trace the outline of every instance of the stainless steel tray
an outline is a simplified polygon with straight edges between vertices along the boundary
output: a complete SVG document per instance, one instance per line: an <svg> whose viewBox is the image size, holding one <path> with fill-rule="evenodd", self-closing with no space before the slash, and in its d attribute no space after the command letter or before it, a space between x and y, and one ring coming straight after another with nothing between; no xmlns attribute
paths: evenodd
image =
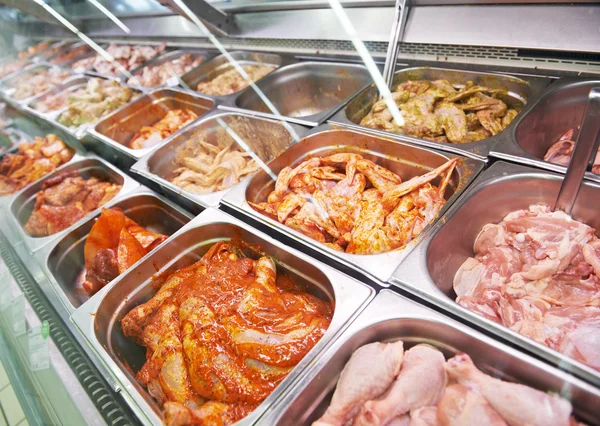
<svg viewBox="0 0 600 426"><path fill-rule="evenodd" d="M518 78L507 75L475 71L424 67L401 69L395 73L393 82L394 88L397 84L410 80L428 79L426 80L446 79L455 84L464 84L468 81L494 88L507 90L509 94L509 99L502 99L509 104L516 104L529 103L535 101L539 94L550 82L549 78L534 76L522 76ZM514 121L501 133L479 142L456 144L435 142L378 129L368 129L372 132L396 139L410 142L416 144L481 159L486 159L489 152L499 140L501 136L514 126ZM358 123L367 115L373 105L379 98L379 93L374 84L361 92L347 104L345 108L341 110L331 118L329 122L362 129L367 129Z"/></svg>
<svg viewBox="0 0 600 426"><path fill-rule="evenodd" d="M305 138L268 164L268 168L277 176L284 167L296 165L311 157L329 155L336 152L350 152L357 153L382 165L398 174L405 180L416 175L432 170L452 158L459 158L447 191L449 198L437 217L441 217L449 207L483 168L484 163L478 160L456 156L406 144L383 137L370 135L353 129L335 128L331 125L322 125L310 131ZM414 239L404 247L390 252L373 255L360 255L344 253L332 249L256 211L247 202L263 202L274 187L274 182L268 174L261 170L250 179L231 189L223 198L223 203L254 219L271 226L328 257L385 284L397 266L419 242L431 227L431 223Z"/></svg>
<svg viewBox="0 0 600 426"><path fill-rule="evenodd" d="M1 83L3 87L2 91L5 98L9 98L13 103L22 106L27 105L32 100L50 91L54 88L59 86L69 80L72 76L72 72L67 69L63 69L57 66L43 63L35 63L23 68L23 69L19 72L2 79ZM35 73L44 69L55 69L68 72L69 76L60 83L38 94L22 99L15 99L13 96L17 89L14 85L15 81L20 78L29 73Z"/></svg>
<svg viewBox="0 0 600 426"><path fill-rule="evenodd" d="M510 341L553 364L600 387L600 372L477 314L455 303L455 296L452 283L455 273L466 259L473 255L473 242L484 224L500 222L508 213L520 209L527 209L531 204L542 203L553 205L562 181L561 176L518 165L497 162L481 174L449 211L443 223L439 222L394 273L390 282L425 299L471 323ZM600 230L600 218L597 201L600 197L600 185L584 182L581 188L572 213L572 217Z"/></svg>
<svg viewBox="0 0 600 426"><path fill-rule="evenodd" d="M127 71L114 74L110 74L100 73L96 71L92 68L89 68L84 71L85 74L94 77L98 77L106 79L112 79L120 81L121 83L125 83L131 75L129 73L138 67L135 67ZM148 45L148 43L134 43L127 42L123 43L114 43L118 45L135 46L141 46ZM168 47L162 52L150 59L151 60L162 54L169 51ZM101 47L106 50L110 46L107 44ZM149 60L139 65L143 66L149 62Z"/></svg>
<svg viewBox="0 0 600 426"><path fill-rule="evenodd" d="M84 247L90 231L100 214L99 211L92 216L88 216L82 223L60 238L40 249L34 255L48 281L47 286L40 286L64 321L68 323L71 314L91 297L81 287L85 273ZM108 208L119 207L125 215L147 229L170 236L174 234L194 217L190 214L147 188L140 187L129 193L115 198L102 207Z"/></svg>
<svg viewBox="0 0 600 426"><path fill-rule="evenodd" d="M172 183L167 179L177 167L173 163L178 147L184 145L198 130L211 134L237 120L245 120L248 124L247 131L238 136L254 152L265 152L265 146L277 147L271 152L276 156L294 142L299 140L305 130L297 126L282 122L247 115L218 111L214 111L187 127L182 131L172 135L154 150L142 158L132 167L131 171L147 178L156 183L165 190L178 202L185 206L191 202L202 208L218 206L225 193L244 184L243 182L221 191L205 194L198 194L187 191ZM264 158L265 163L271 159Z"/></svg>
<svg viewBox="0 0 600 426"><path fill-rule="evenodd" d="M199 66L201 66L216 55L206 50L198 49L178 49L160 55L154 58L131 71L130 74L134 77L142 74L145 68L150 67L154 67L177 59L185 54L192 54L193 59L195 60L201 57L205 59ZM129 83L126 79L127 83L141 91L146 91L161 87L175 87L180 85L181 81L180 79L185 73L178 76L174 76L167 81L166 84L150 87L143 86Z"/></svg>
<svg viewBox="0 0 600 426"><path fill-rule="evenodd" d="M219 75L232 69L233 65L229 62L228 58L223 55L219 55L184 74L180 78L182 86L189 90L196 91L197 85L201 82L210 81ZM240 66L249 65L271 65L277 68L294 61L292 58L270 53L266 53L242 51L228 52L232 59L237 62ZM231 97L235 94L220 96L214 96L215 99L226 99Z"/></svg>
<svg viewBox="0 0 600 426"><path fill-rule="evenodd" d="M490 153L490 156L565 174L567 167L551 163L543 160L545 153L568 129L574 129L577 136L582 121L587 103L589 91L595 87L600 87L600 79L562 78L548 87L539 99L535 102L530 103L515 121L515 125L505 131L502 140L496 144ZM588 179L600 182L600 176L589 171L584 175Z"/></svg>
<svg viewBox="0 0 600 426"><path fill-rule="evenodd" d="M281 119L307 126L316 126L322 123L341 107L360 90L373 81L367 68L361 65L326 62L303 62L286 66L274 71L261 79L256 85L262 93L258 93L253 87L248 87L242 91L235 97L222 104L220 108L237 111L250 111L257 115L270 118ZM270 105L265 104L264 97L269 101Z"/></svg>
<svg viewBox="0 0 600 426"><path fill-rule="evenodd" d="M136 160L154 150L159 145L144 149L132 149L128 145L133 136L144 126L150 126L164 117L170 109L190 109L200 117L204 115L215 106L214 100L195 94L173 89L156 89L151 92L141 96L124 107L115 111L101 119L94 127L87 130L91 138L106 144ZM172 135L178 134L192 123L190 123Z"/></svg>
<svg viewBox="0 0 600 426"><path fill-rule="evenodd" d="M29 218L35 204L36 195L41 189L44 182L60 173L78 170L85 176L96 176L123 185L117 196L123 195L131 191L139 186L137 182L125 174L109 163L95 156L87 156L86 158L65 165L32 184L21 190L13 196L8 207L11 222L13 223L25 245L32 253L34 253L50 242L68 233L85 221L87 217L97 214L101 209L99 208L89 213L88 215L64 230L49 236L43 237L33 237L23 228Z"/></svg>
<svg viewBox="0 0 600 426"><path fill-rule="evenodd" d="M530 386L539 390L556 393L571 401L574 415L589 425L598 424L597 408L600 403L600 391L572 376L532 358L425 307L419 305L388 290L383 290L336 340L332 342L323 354L296 382L273 408L260 419L257 425L289 425L292 418L295 425L310 425L322 415L328 406L341 371L355 350L370 342L403 340L406 348L419 343L426 343L440 349L447 358L459 353L468 353L480 370L497 378Z"/></svg>
<svg viewBox="0 0 600 426"><path fill-rule="evenodd" d="M50 58L55 56L71 48L75 44L79 42L72 40L62 40L54 44L34 57L34 61L46 61Z"/></svg>
<svg viewBox="0 0 600 426"><path fill-rule="evenodd" d="M2 80L7 79L18 73L25 67L34 63L31 60L25 59L7 58L7 59L1 62L0 65L5 65L6 63L19 62L24 64L17 70L13 72L0 77L0 89L2 86ZM1 91L0 94L2 94Z"/></svg>
<svg viewBox="0 0 600 426"><path fill-rule="evenodd" d="M74 73L83 74L88 68L81 67L75 68L72 66L78 61L93 56L95 57L98 53L90 46L86 42L82 42L73 46L72 48L80 47L82 45L88 45L89 49L80 54L73 58L56 62L51 62L57 59L58 55L56 55L48 59L48 61L57 65L67 68L72 69ZM97 44L104 49L109 45L102 43Z"/></svg>
<svg viewBox="0 0 600 426"><path fill-rule="evenodd" d="M300 375L301 371L314 361L322 349L358 312L374 294L374 290L324 265L295 250L282 246L279 242L222 212L212 209L207 209L138 264L135 270L130 270L94 296L73 314L72 319L108 368L115 374L125 398L144 424L162 425L161 417L156 403L136 381L133 373L145 363L145 351L131 340L124 337L120 327L120 320L131 308L148 299L153 292L151 278L158 272L163 274L193 263L216 242L236 237L252 244L257 244L269 255L277 260L279 269L294 277L297 282L304 283L312 293L335 301L335 311L331 324L323 337L311 351L267 398L248 416L236 424L241 425L251 425L270 406L281 397L287 387Z"/></svg>

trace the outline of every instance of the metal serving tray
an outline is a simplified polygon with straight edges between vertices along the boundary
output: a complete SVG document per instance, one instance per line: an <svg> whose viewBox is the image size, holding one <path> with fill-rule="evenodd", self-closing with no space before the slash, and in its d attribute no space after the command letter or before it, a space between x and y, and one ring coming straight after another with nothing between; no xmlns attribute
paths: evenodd
<svg viewBox="0 0 600 426"><path fill-rule="evenodd" d="M17 70L13 72L0 77L0 95L4 95L3 91L4 87L2 83L3 81L8 79L18 74L19 73L26 67L33 64L34 63L30 60L24 59L15 59L11 60L7 60L4 62L0 63L0 65L4 65L9 62L20 62L24 64Z"/></svg>
<svg viewBox="0 0 600 426"><path fill-rule="evenodd" d="M249 178L228 189L206 194L196 194L183 189L168 180L177 167L173 162L178 148L182 146L199 131L207 132L209 135L237 120L243 120L248 123L247 131L237 136L255 153L266 153L265 147L269 146L274 147L273 158L300 138L306 130L294 125L258 117L233 113L215 111L198 120L183 130L170 136L157 148L142 158L132 167L131 171L147 178L156 183L177 201L184 206L190 202L201 208L218 206L225 193L244 184ZM268 162L271 158L266 158L262 161Z"/></svg>
<svg viewBox="0 0 600 426"><path fill-rule="evenodd" d="M50 58L55 56L71 48L77 42L74 40L63 40L53 44L47 49L40 53L34 57L34 61L46 61Z"/></svg>
<svg viewBox="0 0 600 426"><path fill-rule="evenodd" d="M229 62L228 58L223 55L219 55L184 74L180 78L182 86L189 90L196 91L196 88L199 83L209 81L215 78L219 75L232 69L233 65ZM234 51L228 53L240 66L249 65L270 65L275 67L276 69L286 64L295 61L291 58L282 56L277 54L243 51ZM234 95L234 93L233 94L213 97L217 99L225 99Z"/></svg>
<svg viewBox="0 0 600 426"><path fill-rule="evenodd" d="M438 313L400 296L389 290L383 290L377 296L338 339L331 343L323 354L288 391L278 404L260 419L257 425L273 425L277 426L290 424L290 418L297 425L310 425L322 415L327 408L341 372L355 350L368 343L403 340L405 349L420 343L432 345L444 353L447 359L458 353L468 353L480 370L492 376L506 381L520 383L542 391L556 393L571 401L575 416L590 425L598 423L597 408L600 403L600 390L589 385L567 374L519 352Z"/></svg>
<svg viewBox="0 0 600 426"><path fill-rule="evenodd" d="M8 209L10 213L11 220L28 249L34 253L53 240L59 238L68 233L84 222L87 217L97 214L102 209L99 208L91 212L83 218L66 229L52 235L44 237L33 237L23 228L29 218L34 207L37 193L41 190L44 182L49 179L63 172L78 171L85 177L90 177L95 176L122 185L122 187L117 196L123 195L138 187L138 183L109 163L95 156L89 156L78 161L67 164L18 192L11 200Z"/></svg>
<svg viewBox="0 0 600 426"><path fill-rule="evenodd" d="M427 300L456 315L520 346L564 370L569 371L600 387L600 372L477 314L455 303L453 280L455 273L466 259L473 255L473 243L484 224L498 223L510 212L521 209L527 209L531 204L542 203L553 205L562 181L562 176L518 165L497 162L479 176L465 193L449 211L443 223L439 222L394 273L390 282ZM600 218L597 201L600 197L600 185L584 182L581 188L572 213L573 218L600 230Z"/></svg>
<svg viewBox="0 0 600 426"><path fill-rule="evenodd" d="M458 162L446 192L449 198L437 217L441 217L449 207L482 169L484 165L481 161L413 146L378 136L374 136L351 129L335 128L331 125L322 125L310 131L307 136L268 164L268 168L276 175L286 166L293 167L311 157L320 157L342 152L350 152L360 154L400 175L404 181L416 175L433 170L452 158L457 158ZM268 195L274 188L274 182L268 174L261 170L251 178L231 189L223 198L223 203L286 234L295 240L345 265L384 283L388 280L397 266L419 242L431 227L431 223L414 239L405 247L386 253L371 255L359 255L339 252L304 235L272 219L253 209L247 202L259 203L265 201ZM432 183L439 183L439 178Z"/></svg>
<svg viewBox="0 0 600 426"><path fill-rule="evenodd" d="M308 126L316 126L322 123L341 107L358 91L373 81L367 68L361 65L326 62L303 62L286 66L274 71L261 79L256 85L262 93L258 93L253 87L247 87L234 98L220 106L224 109L238 111L250 111L256 115L285 120ZM261 95L269 100L272 105L267 105L262 99Z"/></svg>
<svg viewBox="0 0 600 426"><path fill-rule="evenodd" d="M215 102L209 98L175 89L157 89L138 98L124 107L106 116L92 128L86 131L92 138L108 145L133 159L138 159L155 149L159 145L144 149L132 149L128 145L135 134L144 126L150 126L162 119L172 109L188 109L194 112L200 117L204 115L215 106ZM173 134L179 133L190 125L191 123Z"/></svg>
<svg viewBox="0 0 600 426"><path fill-rule="evenodd" d="M84 247L90 231L100 214L98 212L92 216L88 216L86 220L59 239L36 252L34 256L40 265L49 282L48 286L41 286L44 292L65 322L69 322L69 316L91 297L81 287L85 277ZM167 235L173 235L181 228L192 219L192 215L147 188L139 187L138 189L110 201L103 208L120 208L125 215L141 226L155 232Z"/></svg>
<svg viewBox="0 0 600 426"><path fill-rule="evenodd" d="M193 59L195 60L201 57L205 59L198 67L209 61L209 60L216 55L206 50L196 49L180 49L172 51L160 55L141 65L130 72L131 76L134 77L143 74L144 69L148 67L154 67L177 59L185 54L192 54ZM180 77L186 73L170 78L165 84L157 86L149 87L139 85L131 84L131 87L134 87L142 91L146 91L154 89L158 87L175 87L180 85Z"/></svg>
<svg viewBox="0 0 600 426"><path fill-rule="evenodd" d="M507 75L475 71L422 67L401 69L394 74L393 87L405 81L424 79L428 80L447 79L453 84L461 85L469 81L497 89L503 89L508 91L509 97L503 99L509 106L533 102L550 80L544 77L530 76L518 78ZM490 150L513 125L514 121L501 133L479 142L456 144L435 142L378 129L369 129L375 133L429 147L482 159L486 159ZM329 120L330 122L363 129L367 129L358 123L367 115L373 105L379 98L379 93L374 84L361 92L342 109Z"/></svg>
<svg viewBox="0 0 600 426"><path fill-rule="evenodd" d="M148 300L154 292L152 285L152 277L159 273L163 275L195 262L216 242L237 237L249 243L259 245L264 252L276 260L280 271L284 271L298 282L305 284L312 293L322 298L335 301L335 311L330 325L324 336L310 352L269 396L248 416L236 424L241 425L251 425L270 406L281 397L285 390L315 358L328 341L342 329L374 295L373 289L334 270L295 250L282 246L279 242L222 212L210 208L194 219L166 242L131 269L99 292L73 314L72 319L107 366L116 376L122 387L121 392L144 424L162 425L158 405L137 382L133 373L141 368L145 361L145 350L123 335L120 325L120 319L135 306Z"/></svg>
<svg viewBox="0 0 600 426"><path fill-rule="evenodd" d="M5 97L10 99L14 103L20 106L27 105L32 100L44 94L66 82L72 77L72 72L67 69L63 69L58 66L40 63L35 63L24 68L19 72L2 79L1 83L3 87L3 93ZM70 75L58 84L50 88L45 91L29 97L21 99L15 99L13 96L17 89L14 85L17 79L21 78L26 74L35 74L45 69L47 70L54 69L68 72Z"/></svg>
<svg viewBox="0 0 600 426"><path fill-rule="evenodd" d="M545 153L568 129L575 129L574 140L578 134L588 100L589 91L595 87L600 87L600 80L581 79L575 78L563 78L551 85L537 101L528 105L526 110L515 120L515 125L505 131L502 140L490 151L490 156L565 174L567 167L551 163L543 160ZM589 171L584 175L588 179L600 182L600 176Z"/></svg>

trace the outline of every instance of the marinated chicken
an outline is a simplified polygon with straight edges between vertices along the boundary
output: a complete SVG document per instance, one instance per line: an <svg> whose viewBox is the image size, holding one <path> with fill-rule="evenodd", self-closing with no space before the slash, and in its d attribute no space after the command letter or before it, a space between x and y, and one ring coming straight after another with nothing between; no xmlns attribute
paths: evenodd
<svg viewBox="0 0 600 426"><path fill-rule="evenodd" d="M150 126L143 126L138 133L135 134L130 143L131 149L143 149L155 146L168 136L177 131L198 118L196 113L188 109L176 109L168 111L166 115L162 119Z"/></svg>
<svg viewBox="0 0 600 426"><path fill-rule="evenodd" d="M575 142L573 138L574 129L570 129L560 137L558 141L549 148L544 157L544 160L549 162L567 167L569 165L571 157L573 153ZM592 173L600 174L600 148L596 155L592 168Z"/></svg>
<svg viewBox="0 0 600 426"><path fill-rule="evenodd" d="M206 82L200 82L197 86L196 90L201 93L216 96L221 96L235 93L249 86L250 82L245 79L235 68L233 68ZM256 81L273 71L276 67L265 65L243 65L242 67L252 82Z"/></svg>
<svg viewBox="0 0 600 426"><path fill-rule="evenodd" d="M133 97L135 92L130 88L121 85L117 82L113 80L105 80L94 78L89 80L85 89L70 93L67 98L68 109L59 116L57 121L62 124L68 127L74 127L94 121L124 105L130 101Z"/></svg>
<svg viewBox="0 0 600 426"><path fill-rule="evenodd" d="M62 43L57 43L52 47L46 50L39 55L39 57L43 59L41 60L46 60L50 57L57 54L57 53L63 49L68 48L75 42L71 41L70 42Z"/></svg>
<svg viewBox="0 0 600 426"><path fill-rule="evenodd" d="M89 213L105 204L117 195L122 186L111 182L102 181L96 177L84 178L76 171L61 173L43 182L42 189L37 193L34 208L25 226L25 230L33 237L45 237L64 230L84 217Z"/></svg>
<svg viewBox="0 0 600 426"><path fill-rule="evenodd" d="M50 93L43 96L39 100L34 103L34 109L42 113L46 113L60 109L67 105L67 99L70 94L73 93L66 90L64 90L57 93ZM80 89L76 94L81 94L85 92L85 89Z"/></svg>
<svg viewBox="0 0 600 426"><path fill-rule="evenodd" d="M85 54L91 51L91 47L86 44L82 44L78 46L74 47L56 56L49 60L53 64L64 64L73 60L80 56Z"/></svg>
<svg viewBox="0 0 600 426"><path fill-rule="evenodd" d="M22 59L30 57L46 49L50 46L50 42L41 42L37 44L36 45L30 46L25 50L22 51L18 53L18 59Z"/></svg>
<svg viewBox="0 0 600 426"><path fill-rule="evenodd" d="M323 416L314 422L312 426L340 426L344 425L367 426L401 425L408 426L568 426L578 424L572 417L572 407L569 401L557 395L546 393L521 384L512 383L488 376L477 368L467 354L462 353L446 361L442 352L431 346L421 343L404 352L402 340L394 343L370 343L357 349L342 371L330 404Z"/></svg>
<svg viewBox="0 0 600 426"><path fill-rule="evenodd" d="M16 72L20 70L27 65L27 62L23 61L16 61L14 62L8 63L0 65L0 78L2 78L8 75Z"/></svg>
<svg viewBox="0 0 600 426"><path fill-rule="evenodd" d="M453 286L457 297L456 302L462 306L594 368L600 371L600 239L595 234L595 229L575 220L561 211L552 212L548 206L532 205L526 210L520 210L510 213L498 224L488 224L483 227L474 243L475 256L467 259L456 273Z"/></svg>
<svg viewBox="0 0 600 426"><path fill-rule="evenodd" d="M18 151L13 154L9 153L5 155L0 162L0 196L5 196L13 193L53 171L58 167L67 162L73 157L74 151L66 145L63 141L53 134L50 134L45 137L37 137L31 142L21 143L18 147Z"/></svg>
<svg viewBox="0 0 600 426"><path fill-rule="evenodd" d="M446 80L419 80L404 82L398 85L391 95L405 121L403 127L396 123L384 100L375 103L368 114L361 120L360 125L444 143L462 143L477 142L499 133L510 124L519 112L520 107L509 107L502 99L507 97L507 91L476 85L470 81L462 87L452 84Z"/></svg>
<svg viewBox="0 0 600 426"><path fill-rule="evenodd" d="M313 239L335 250L355 254L377 254L391 251L406 245L432 221L445 203L444 195L457 161L451 160L432 171L403 182L399 175L357 154L349 153L339 153L324 157L313 157L292 168L287 166L280 172L275 185L266 202L249 204L258 211ZM430 183L439 176L442 180L437 187Z"/></svg>
<svg viewBox="0 0 600 426"><path fill-rule="evenodd" d="M71 74L67 71L57 68L42 68L37 70L33 70L20 75L14 79L9 83L8 87L16 88L16 91L11 95L14 99L21 100L40 94L54 87L70 77Z"/></svg>
<svg viewBox="0 0 600 426"><path fill-rule="evenodd" d="M168 236L152 232L139 225L117 208L110 209L102 209L102 213L95 223L87 237L84 249L84 255L86 274L83 288L89 296L94 294L167 239Z"/></svg>
<svg viewBox="0 0 600 426"><path fill-rule="evenodd" d="M190 266L177 270L167 278L152 299L130 311L121 322L124 334L146 348L146 363L137 373L136 378L161 405L166 425L230 425L248 415L264 400L319 341L329 326L333 312L333 305L310 294L290 277L277 272L276 262L271 257L263 255L254 260L243 255L256 248L234 240L215 243L200 260Z"/></svg>
<svg viewBox="0 0 600 426"><path fill-rule="evenodd" d="M104 57L99 54L90 58L85 58L73 64L72 68L77 71L94 71L100 74L114 76L122 74L124 70L129 71L141 65L156 56L164 50L166 46L164 43L157 46L139 46L119 45L112 43L106 48L106 52L113 58L112 62L107 61Z"/></svg>
<svg viewBox="0 0 600 426"><path fill-rule="evenodd" d="M133 77L129 79L128 83L132 85L151 87L164 85L169 80L180 76L203 63L204 59L203 57L194 58L193 54L187 53L177 58L159 65L149 66L143 68L141 74Z"/></svg>

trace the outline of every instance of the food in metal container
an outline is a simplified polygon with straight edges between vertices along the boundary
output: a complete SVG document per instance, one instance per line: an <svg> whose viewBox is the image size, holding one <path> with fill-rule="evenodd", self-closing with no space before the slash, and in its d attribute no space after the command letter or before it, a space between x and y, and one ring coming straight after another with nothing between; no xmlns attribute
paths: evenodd
<svg viewBox="0 0 600 426"><path fill-rule="evenodd" d="M90 51L91 51L91 47L86 44L81 44L81 45L74 47L51 59L50 62L53 64L62 64L70 61Z"/></svg>
<svg viewBox="0 0 600 426"><path fill-rule="evenodd" d="M18 71L27 65L27 62L23 61L18 61L14 62L0 65L0 78L2 78L17 71Z"/></svg>
<svg viewBox="0 0 600 426"><path fill-rule="evenodd" d="M166 84L169 79L178 77L203 63L204 59L202 56L196 58L190 53L183 54L177 58L166 62L160 65L148 66L142 69L141 75L132 76L128 81L129 84L133 85L149 87L158 86Z"/></svg>
<svg viewBox="0 0 600 426"><path fill-rule="evenodd" d="M37 70L33 70L20 75L10 82L10 86L16 88L16 90L12 95L13 98L19 100L28 98L39 94L56 86L66 79L70 77L70 72L57 68L42 68Z"/></svg>
<svg viewBox="0 0 600 426"><path fill-rule="evenodd" d="M26 50L19 52L18 57L20 59L27 58L32 56L46 49L50 46L50 42L48 42L44 41L32 46L29 46Z"/></svg>
<svg viewBox="0 0 600 426"><path fill-rule="evenodd" d="M81 94L85 92L85 88L83 89L79 89L74 92L63 91L53 94L49 94L44 96L43 98L36 102L34 107L38 112L46 113L51 111L55 111L64 107L67 105L67 97L71 94Z"/></svg>
<svg viewBox="0 0 600 426"><path fill-rule="evenodd" d="M575 143L573 140L574 129L570 129L557 140L548 150L544 156L544 160L556 164L564 166L568 166L574 149ZM592 168L592 173L600 174L600 148L596 155Z"/></svg>
<svg viewBox="0 0 600 426"><path fill-rule="evenodd" d="M201 93L216 96L228 95L239 91L247 87L250 83L258 80L273 71L276 67L267 65L243 65L242 68L248 76L250 81L244 77L234 68L231 69L206 82L200 82L197 86L196 90Z"/></svg>
<svg viewBox="0 0 600 426"><path fill-rule="evenodd" d="M404 352L402 340L392 343L371 343L358 348L347 363L340 376L329 406L324 414L313 426L354 425L368 425L373 426L398 425L477 425L500 426L515 425L546 426L551 425L569 426L577 423L571 416L572 406L569 401L557 395L548 394L524 385L508 382L489 376L478 369L466 353L459 354L446 361L442 352L431 346L421 343Z"/></svg>
<svg viewBox="0 0 600 426"><path fill-rule="evenodd" d="M139 225L117 208L103 209L87 237L84 248L85 270L86 268L85 280L82 286L88 295L92 295L98 291L152 250L166 240L168 236L152 232Z"/></svg>
<svg viewBox="0 0 600 426"><path fill-rule="evenodd" d="M215 243L200 260L190 266L178 270L166 278L152 299L130 311L120 322L124 333L146 348L146 363L137 373L136 378L162 406L166 425L203 424L232 424L249 414L266 398L323 336L330 324L333 313L333 305L310 294L290 277L277 272L276 262L270 256L263 256L255 260L244 256L250 247L240 240Z"/></svg>
<svg viewBox="0 0 600 426"><path fill-rule="evenodd" d="M474 243L475 257L468 258L456 273L453 285L459 304L551 348L563 353L600 371L600 261L600 239L595 234L595 229L575 220L561 211L552 212L547 205L531 205L528 210L520 210L510 213L498 224L488 224L483 227Z"/></svg>
<svg viewBox="0 0 600 426"><path fill-rule="evenodd" d="M149 148L155 146L168 136L182 128L199 117L193 110L185 109L175 109L169 110L163 118L151 126L143 126L137 134L131 139L130 146L133 149L140 149Z"/></svg>
<svg viewBox="0 0 600 426"><path fill-rule="evenodd" d="M393 92L392 97L405 121L404 126L398 126L383 99L375 103L368 114L361 120L360 125L440 142L451 143L463 143L476 142L497 134L506 128L519 112L517 109L509 108L501 98L507 95L506 91L476 85L470 81L462 87L453 85L447 80L418 80L402 82Z"/></svg>
<svg viewBox="0 0 600 426"><path fill-rule="evenodd" d="M124 105L132 99L134 92L131 88L123 86L113 80L104 80L97 78L90 79L85 89L68 94L67 99L68 109L59 116L57 121L62 124L68 127L76 127L80 125L94 121L103 116Z"/></svg>
<svg viewBox="0 0 600 426"><path fill-rule="evenodd" d="M52 235L65 229L84 217L90 212L102 206L115 197L121 189L121 185L110 182L102 181L96 177L84 178L77 171L61 173L43 182L42 189L36 195L35 205L31 214L25 225L25 229L31 236L40 237Z"/></svg>
<svg viewBox="0 0 600 426"><path fill-rule="evenodd" d="M74 156L74 151L70 148L59 138L55 134L50 134L45 137L37 137L31 142L21 143L18 147L18 152L13 154L5 154L0 163L0 196L5 196L13 193L53 171L61 165L69 161Z"/></svg>
<svg viewBox="0 0 600 426"><path fill-rule="evenodd" d="M124 70L128 71L146 62L165 50L166 44L162 44L157 46L139 46L119 45L112 43L106 48L106 52L111 56L113 60L109 61L104 57L99 54L91 58L85 58L73 64L72 69L79 71L91 70L103 75L117 75L122 74Z"/></svg>
<svg viewBox="0 0 600 426"><path fill-rule="evenodd" d="M457 160L451 160L434 170L404 182L398 175L358 154L348 153L338 153L325 157L312 157L294 168L286 167L279 173L274 189L268 197L266 202L249 204L258 211L336 250L356 254L374 254L392 251L405 245L418 235L422 230L438 213L445 202L444 194ZM439 187L433 186L430 182L442 175Z"/></svg>

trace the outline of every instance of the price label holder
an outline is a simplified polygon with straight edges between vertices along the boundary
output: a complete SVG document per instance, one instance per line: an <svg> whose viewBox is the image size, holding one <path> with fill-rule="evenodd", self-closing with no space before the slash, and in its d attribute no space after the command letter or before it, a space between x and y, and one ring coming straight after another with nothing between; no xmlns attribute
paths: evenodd
<svg viewBox="0 0 600 426"><path fill-rule="evenodd" d="M11 281L12 277L7 267L4 262L0 258L0 311L4 311L11 306L12 298L12 294Z"/></svg>
<svg viewBox="0 0 600 426"><path fill-rule="evenodd" d="M25 295L21 294L14 298L11 303L12 319L12 325L13 335L18 336L25 334L26 330L25 312L25 301L24 296Z"/></svg>
<svg viewBox="0 0 600 426"><path fill-rule="evenodd" d="M49 324L47 320L44 320L40 326L32 327L28 330L29 354L30 363L32 371L37 371L44 370L49 368L49 338Z"/></svg>

